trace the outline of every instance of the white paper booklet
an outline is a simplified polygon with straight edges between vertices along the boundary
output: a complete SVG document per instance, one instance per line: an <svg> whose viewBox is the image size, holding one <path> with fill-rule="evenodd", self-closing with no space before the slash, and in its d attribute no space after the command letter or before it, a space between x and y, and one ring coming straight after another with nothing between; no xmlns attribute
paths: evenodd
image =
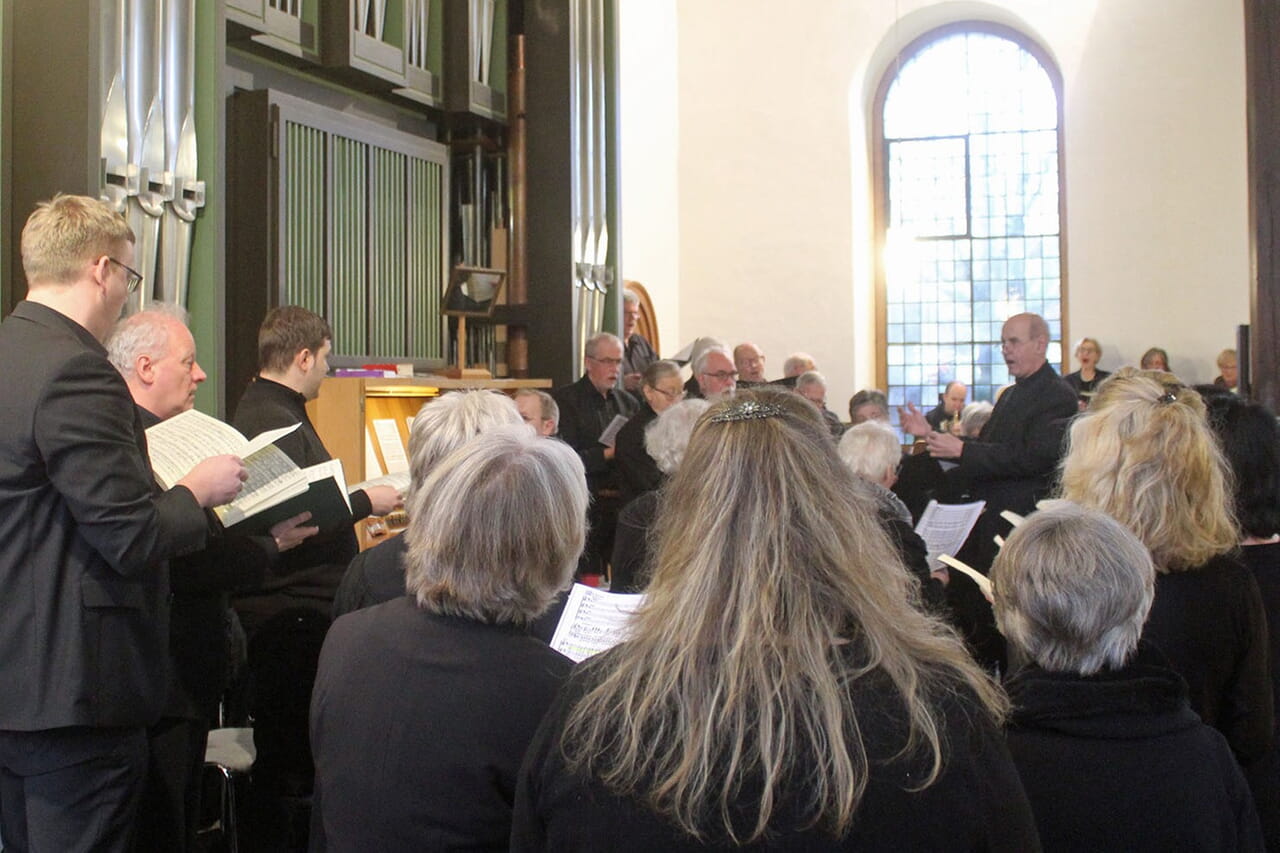
<svg viewBox="0 0 1280 853"><path fill-rule="evenodd" d="M611 593L576 583L570 592L562 615L550 643L551 647L576 663L610 648L625 639L632 614L638 609L645 599L644 594L631 594Z"/></svg>
<svg viewBox="0 0 1280 853"><path fill-rule="evenodd" d="M942 565L938 558L942 554L955 554L960 550L985 506L985 501L963 504L941 504L931 499L914 530L925 541L931 568L936 569Z"/></svg>

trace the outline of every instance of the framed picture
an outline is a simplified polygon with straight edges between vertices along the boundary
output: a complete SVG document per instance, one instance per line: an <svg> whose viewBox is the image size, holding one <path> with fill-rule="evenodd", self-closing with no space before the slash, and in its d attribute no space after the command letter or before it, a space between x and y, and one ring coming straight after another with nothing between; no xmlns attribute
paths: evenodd
<svg viewBox="0 0 1280 853"><path fill-rule="evenodd" d="M446 316L491 318L506 277L507 271L459 265L453 268L443 302L442 313Z"/></svg>

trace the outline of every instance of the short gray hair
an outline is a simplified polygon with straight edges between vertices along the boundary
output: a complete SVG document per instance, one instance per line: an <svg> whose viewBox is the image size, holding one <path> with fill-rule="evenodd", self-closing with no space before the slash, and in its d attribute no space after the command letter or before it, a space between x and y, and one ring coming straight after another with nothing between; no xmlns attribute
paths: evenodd
<svg viewBox="0 0 1280 853"><path fill-rule="evenodd" d="M479 435L440 461L411 500L407 532L406 588L423 610L488 623L526 625L543 613L560 590L568 585L584 544L588 495L583 465L576 453L565 443L540 439L524 425L500 427Z"/></svg>
<svg viewBox="0 0 1280 853"><path fill-rule="evenodd" d="M623 343L619 337L609 332L600 332L587 339L584 348L584 355L593 358L597 355L600 345L607 342L615 344L619 348L625 349Z"/></svg>
<svg viewBox="0 0 1280 853"><path fill-rule="evenodd" d="M527 429L512 399L500 392L488 390L450 392L422 406L415 417L409 436L408 444L411 482L406 499L406 506L410 503L414 492L428 477L433 469L442 459L477 435L499 426L518 425Z"/></svg>
<svg viewBox="0 0 1280 853"><path fill-rule="evenodd" d="M671 475L677 470L682 460L695 424L712 403L704 399L698 398L684 400L671 406L646 428L644 442L646 451L663 474Z"/></svg>
<svg viewBox="0 0 1280 853"><path fill-rule="evenodd" d="M695 378L704 371L708 358L714 353L719 353L732 363L732 356L727 347L719 344L714 344L707 347L700 352L692 364L692 371Z"/></svg>
<svg viewBox="0 0 1280 853"><path fill-rule="evenodd" d="M796 380L795 387L798 392L803 388L815 385L821 385L825 391L827 384L825 378L821 373L815 370L809 370L800 375Z"/></svg>
<svg viewBox="0 0 1280 853"><path fill-rule="evenodd" d="M560 415L558 405L552 396L544 391L528 388L522 388L515 393L514 398L531 397L539 401L542 420L555 422L558 426Z"/></svg>
<svg viewBox="0 0 1280 853"><path fill-rule="evenodd" d="M889 469L895 469L901 460L902 448L892 428L880 421L870 420L853 426L846 430L838 442L837 451L840 458L856 477L869 481L879 483Z"/></svg>
<svg viewBox="0 0 1280 853"><path fill-rule="evenodd" d="M1105 667L1117 668L1123 665L1137 645L1154 596L1154 567L1149 551L1135 535L1107 515L1071 502L1058 501L1027 519L1011 533L991 569L996 624L1007 639L1046 670L1090 675Z"/></svg>
<svg viewBox="0 0 1280 853"><path fill-rule="evenodd" d="M134 374L138 357L145 355L159 357L167 353L170 344L169 335L173 322L187 327L189 323L189 314L183 307L171 303L151 302L146 310L135 313L119 321L116 325L106 343L107 355L114 367L127 379Z"/></svg>
<svg viewBox="0 0 1280 853"><path fill-rule="evenodd" d="M992 403L985 401L979 401L965 405L962 411L960 424L961 434L965 436L976 437L990 418L994 407Z"/></svg>
<svg viewBox="0 0 1280 853"><path fill-rule="evenodd" d="M623 300L624 304L639 304L640 301L639 296L636 292L630 289L625 289L623 292Z"/></svg>
<svg viewBox="0 0 1280 853"><path fill-rule="evenodd" d="M795 352L788 356L783 363L783 372L785 377L795 376L807 371L814 369L816 365L813 359L809 354L802 352Z"/></svg>

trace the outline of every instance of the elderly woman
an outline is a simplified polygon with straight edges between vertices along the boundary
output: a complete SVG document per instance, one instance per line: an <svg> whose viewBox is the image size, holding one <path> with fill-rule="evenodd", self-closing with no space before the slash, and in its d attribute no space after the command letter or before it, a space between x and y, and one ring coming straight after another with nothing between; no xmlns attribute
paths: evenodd
<svg viewBox="0 0 1280 853"><path fill-rule="evenodd" d="M1241 556L1260 587L1268 626L1273 704L1280 708L1280 429L1275 416L1267 407L1227 394L1207 400L1210 424L1220 439L1233 474L1235 510L1241 533ZM1280 850L1280 717L1278 713L1272 749L1265 757L1246 768L1269 849Z"/></svg>
<svg viewBox="0 0 1280 853"><path fill-rule="evenodd" d="M651 490L643 493L626 505L619 515L611 564L611 591L628 593L642 591L647 583L651 533L660 502L660 492ZM664 411L647 429L644 436L646 456L652 459L664 478L673 474L679 467L695 423L711 404L702 398L680 401Z"/></svg>
<svg viewBox="0 0 1280 853"><path fill-rule="evenodd" d="M1190 704L1205 722L1223 732L1240 763L1247 765L1267 752L1272 740L1273 711L1267 660L1265 616L1257 583L1235 555L1239 535L1231 513L1227 465L1206 420L1202 398L1168 373L1122 368L1103 384L1088 410L1071 425L1069 451L1061 466L1062 497L1106 513L1134 532L1150 551L1156 568L1156 596L1143 636L1159 647L1190 686Z"/></svg>
<svg viewBox="0 0 1280 853"><path fill-rule="evenodd" d="M410 486L406 498L406 508L411 502L411 496L441 459L481 432L500 426L522 424L523 420L514 401L504 394L494 391L461 391L448 393L422 406L414 420L409 437ZM334 619L348 612L405 595L404 557L407 541L402 535L385 541L357 555L349 565L339 585L333 608Z"/></svg>
<svg viewBox="0 0 1280 853"><path fill-rule="evenodd" d="M878 518L888 534L904 564L919 581L923 600L932 608L941 608L945 595L946 569L931 574L927 556L927 546L914 529L911 514L906 505L890 490L897 480L899 466L902 459L901 447L891 427L879 421L866 421L848 429L838 442L837 453L870 498L875 502Z"/></svg>
<svg viewBox="0 0 1280 853"><path fill-rule="evenodd" d="M615 444L615 458L620 476L623 502L627 502L646 492L659 488L664 478L663 474L644 446L646 428L663 412L682 400L685 395L679 367L674 361L663 360L652 363L644 370L640 387L643 398L641 405L617 434Z"/></svg>
<svg viewBox="0 0 1280 853"><path fill-rule="evenodd" d="M1075 351L1075 357L1081 366L1078 370L1064 376L1063 380L1075 390L1080 402L1080 409L1084 410L1104 379L1111 374L1097 367L1103 352L1101 344L1093 337L1084 337L1079 342Z"/></svg>
<svg viewBox="0 0 1280 853"><path fill-rule="evenodd" d="M813 407L793 394L759 389L715 405L699 420L680 468L665 488L652 582L626 642L580 666L541 725L521 770L512 835L513 850L681 851L740 844L759 850L1038 849L1032 817L997 726L1005 710L1002 694L971 662L955 636L909 603L907 572L885 570L897 560L867 501L842 469L827 431Z"/></svg>
<svg viewBox="0 0 1280 853"><path fill-rule="evenodd" d="M524 424L483 433L440 462L411 498L406 596L341 617L333 625L323 646L311 709L311 738L316 767L311 850L506 849L516 773L528 741L570 667L569 661L518 629L540 615L571 576L583 546L588 495L581 461L566 444L538 438Z"/></svg>
<svg viewBox="0 0 1280 853"><path fill-rule="evenodd" d="M1163 348L1157 347L1152 347L1144 352L1140 360L1140 365L1141 369L1167 372L1170 372L1169 361L1169 357L1167 353Z"/></svg>
<svg viewBox="0 0 1280 853"><path fill-rule="evenodd" d="M1097 511L1061 502L1031 517L1011 534L991 570L996 619L1015 653L1030 661L1006 683L1013 709L1008 728L1009 745L1033 809L1044 850L1135 851L1202 850L1240 851L1264 849L1250 792L1222 735L1200 721L1188 704L1187 687L1156 649L1138 643L1154 594L1154 567L1146 547L1116 521Z"/></svg>

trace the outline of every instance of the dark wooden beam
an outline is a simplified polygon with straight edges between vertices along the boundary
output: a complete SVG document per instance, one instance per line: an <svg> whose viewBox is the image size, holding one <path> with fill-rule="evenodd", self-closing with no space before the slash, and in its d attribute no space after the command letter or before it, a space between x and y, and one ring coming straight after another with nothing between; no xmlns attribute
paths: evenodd
<svg viewBox="0 0 1280 853"><path fill-rule="evenodd" d="M1251 286L1251 345L1249 357L1250 397L1276 410L1280 407L1280 276L1280 47L1280 0L1244 0L1246 49L1249 179L1249 212L1252 279Z"/></svg>

